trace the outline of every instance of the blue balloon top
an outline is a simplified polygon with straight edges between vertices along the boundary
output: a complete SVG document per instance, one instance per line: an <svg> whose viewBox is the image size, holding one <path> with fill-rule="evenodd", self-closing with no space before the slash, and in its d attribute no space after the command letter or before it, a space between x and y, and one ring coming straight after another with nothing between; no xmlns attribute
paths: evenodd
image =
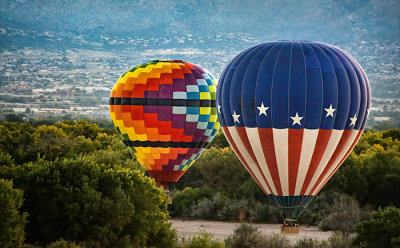
<svg viewBox="0 0 400 248"><path fill-rule="evenodd" d="M367 118L367 112L370 106L370 90L368 80L365 73L357 62L345 52L335 47L322 43L306 41L278 41L260 44L247 49L234 58L224 71L221 76L217 92L217 99L218 115L222 126L228 126L270 128L284 129L288 128L297 129L335 129L339 130L348 129L363 129Z"/></svg>

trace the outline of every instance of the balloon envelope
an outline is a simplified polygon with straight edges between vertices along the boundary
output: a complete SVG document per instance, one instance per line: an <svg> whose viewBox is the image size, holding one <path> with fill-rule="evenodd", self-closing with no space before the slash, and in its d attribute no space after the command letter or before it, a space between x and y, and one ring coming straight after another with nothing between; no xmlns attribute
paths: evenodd
<svg viewBox="0 0 400 248"><path fill-rule="evenodd" d="M304 41L279 41L260 44L250 48L237 55L227 66L221 76L217 92L217 102L218 116L225 135L241 161L271 201L282 208L288 217L296 219L339 167L351 151L357 142L365 125L370 105L370 89L367 77L358 63L344 51L327 44Z"/></svg>
<svg viewBox="0 0 400 248"><path fill-rule="evenodd" d="M149 175L155 179L157 183L165 187L172 182L176 182L201 154L214 137L219 127L215 105L216 93L216 81L214 77L199 66L179 60L156 60L135 67L126 72L117 81L112 91L109 102L111 116L117 132L124 143L142 165L146 168Z"/></svg>

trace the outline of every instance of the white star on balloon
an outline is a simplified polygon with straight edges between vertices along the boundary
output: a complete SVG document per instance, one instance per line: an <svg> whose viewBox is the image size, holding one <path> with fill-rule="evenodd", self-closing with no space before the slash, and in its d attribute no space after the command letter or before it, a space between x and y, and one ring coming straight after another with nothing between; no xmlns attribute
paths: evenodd
<svg viewBox="0 0 400 248"><path fill-rule="evenodd" d="M221 111L220 108L221 110L221 105L218 105L218 111L221 115Z"/></svg>
<svg viewBox="0 0 400 248"><path fill-rule="evenodd" d="M292 126L296 124L301 125L301 122L300 121L305 117L301 117L297 114L299 113L297 111L296 114L294 117L290 117L293 121Z"/></svg>
<svg viewBox="0 0 400 248"><path fill-rule="evenodd" d="M327 110L326 117L331 116L332 118L335 110L337 110L332 108L332 104L331 103L329 108L324 108L325 110L326 112Z"/></svg>
<svg viewBox="0 0 400 248"><path fill-rule="evenodd" d="M239 119L240 115L237 115L235 111L234 110L234 114L232 115L234 119L234 122L236 122L240 123Z"/></svg>
<svg viewBox="0 0 400 248"><path fill-rule="evenodd" d="M261 106L256 108L260 111L259 114L260 115L264 114L266 117L267 115L266 111L270 108L269 107L265 107L263 103L263 101L261 105Z"/></svg>
<svg viewBox="0 0 400 248"><path fill-rule="evenodd" d="M353 118L349 118L351 122L349 126L354 126L356 124L357 118L356 113Z"/></svg>

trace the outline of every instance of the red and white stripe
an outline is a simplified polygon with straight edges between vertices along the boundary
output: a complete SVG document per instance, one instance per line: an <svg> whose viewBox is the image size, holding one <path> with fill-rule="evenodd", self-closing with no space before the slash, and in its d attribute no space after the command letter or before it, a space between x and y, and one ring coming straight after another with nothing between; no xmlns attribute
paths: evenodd
<svg viewBox="0 0 400 248"><path fill-rule="evenodd" d="M363 130L354 130L292 129L258 128L254 128L230 126L222 128L231 146L246 168L266 194L272 194L282 196L307 195L316 195L340 166L356 144Z"/></svg>
<svg viewBox="0 0 400 248"><path fill-rule="evenodd" d="M357 143L362 134L363 130L345 130L344 134L343 135L345 140L347 140L343 142L343 148L341 148L337 149L339 154L336 159L335 156L332 156L332 162L333 166L323 174L324 176L319 184L316 184L316 190L313 190L312 194L315 195L319 192L322 188L333 175L348 156L353 149L354 147ZM349 146L350 143L350 148Z"/></svg>

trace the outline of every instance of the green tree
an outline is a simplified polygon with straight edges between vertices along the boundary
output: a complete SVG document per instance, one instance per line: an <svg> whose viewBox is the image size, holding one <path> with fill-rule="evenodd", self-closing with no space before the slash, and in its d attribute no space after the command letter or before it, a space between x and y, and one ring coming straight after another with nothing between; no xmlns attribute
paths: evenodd
<svg viewBox="0 0 400 248"><path fill-rule="evenodd" d="M155 243L159 247L167 247L175 239L168 223L167 200L164 192L156 186L153 180L147 177L140 171L115 165L114 168L103 164L98 164L92 161L88 157L83 156L73 159L57 159L53 161L40 160L23 165L7 167L0 167L0 177L13 179L15 186L24 190L26 197L23 210L29 213L28 225L26 227L27 234L26 239L28 243L46 244L61 239L76 241L87 247L143 247L150 243ZM165 244L157 243L158 235L163 236Z"/></svg>
<svg viewBox="0 0 400 248"><path fill-rule="evenodd" d="M206 187L202 188L197 188L193 189L189 187L181 191L176 193L173 197L172 204L170 207L171 214L175 215L176 216L181 216L185 217L189 215L188 211L192 204L196 203L200 200L207 198L211 198L216 192L210 188Z"/></svg>
<svg viewBox="0 0 400 248"><path fill-rule="evenodd" d="M74 121L64 120L63 122L59 122L55 124L55 126L64 130L64 132L73 137L82 136L86 138L95 139L99 133L106 133L110 134L114 132L108 129L103 129L99 127L95 124L94 123L90 123L86 120L80 120Z"/></svg>
<svg viewBox="0 0 400 248"><path fill-rule="evenodd" d="M0 124L0 150L7 153L11 155L14 160L18 163L22 163L35 160L37 158L37 154L34 150L34 145L36 141L35 129L29 124L21 123L10 123L6 122Z"/></svg>
<svg viewBox="0 0 400 248"><path fill-rule="evenodd" d="M22 190L14 189L12 181L10 181L0 178L0 246L5 248L10 247L19 247L24 243L25 235L24 228L26 224L27 213L20 212L20 209L23 203L23 194Z"/></svg>
<svg viewBox="0 0 400 248"><path fill-rule="evenodd" d="M356 226L357 235L355 238L354 243L362 247L371 248L378 248L385 247L389 248L400 247L400 209L391 206L383 210L380 208L376 211L372 212L371 216L369 220L362 221Z"/></svg>
<svg viewBox="0 0 400 248"><path fill-rule="evenodd" d="M361 138L359 143L350 155L328 183L325 190L341 191L353 196L359 201L361 205L370 204L375 207L392 205L400 207L400 195L397 189L400 188L400 157L397 155L400 154L400 142L397 138L395 139L391 136L396 136L396 131L392 131L384 137L383 132L366 132Z"/></svg>
<svg viewBox="0 0 400 248"><path fill-rule="evenodd" d="M205 151L202 155L196 162L193 167L189 169L178 183L176 187L181 188L184 186L196 187L207 186L214 189L232 194L236 193L243 183L247 181L251 177L234 152L230 147L220 148L211 147Z"/></svg>
<svg viewBox="0 0 400 248"><path fill-rule="evenodd" d="M69 139L62 129L57 127L53 126L42 125L37 127L35 131L35 142L31 148L38 154L45 157L48 160L53 160L57 157L69 156L71 149L71 143Z"/></svg>
<svg viewBox="0 0 400 248"><path fill-rule="evenodd" d="M216 134L216 135L213 140L211 144L210 145L211 147L222 148L228 147L230 146L225 136L221 130Z"/></svg>

